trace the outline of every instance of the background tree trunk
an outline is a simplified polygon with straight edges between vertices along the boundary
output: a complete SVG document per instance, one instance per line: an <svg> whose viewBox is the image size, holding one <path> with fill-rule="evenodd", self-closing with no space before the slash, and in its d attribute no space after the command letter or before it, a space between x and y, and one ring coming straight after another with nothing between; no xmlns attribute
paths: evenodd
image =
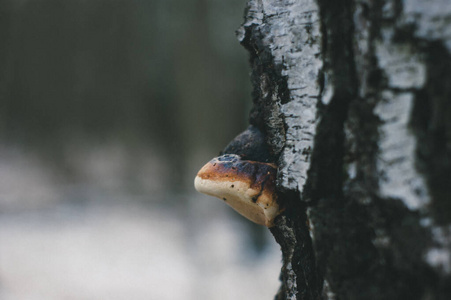
<svg viewBox="0 0 451 300"><path fill-rule="evenodd" d="M368 1L284 0L249 0L243 25L238 32L239 41L249 50L252 69L254 107L249 121L266 133L268 145L279 164L278 185L281 198L287 209L271 230L283 251L282 285L276 299L451 299L451 55L451 2L444 0L423 1L417 0Z"/></svg>

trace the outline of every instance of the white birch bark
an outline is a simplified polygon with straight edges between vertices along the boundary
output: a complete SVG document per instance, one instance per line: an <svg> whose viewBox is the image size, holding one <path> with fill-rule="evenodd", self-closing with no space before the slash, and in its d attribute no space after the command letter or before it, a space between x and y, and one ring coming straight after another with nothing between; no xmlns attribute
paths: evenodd
<svg viewBox="0 0 451 300"><path fill-rule="evenodd" d="M239 40L249 50L252 72L254 108L249 121L266 133L267 142L279 164L278 186L280 197L287 208L272 232L281 246L284 258L281 276L282 285L276 299L446 299L450 297L451 247L451 2L443 0L426 1L414 0L403 1L249 0L244 23L238 33Z"/></svg>

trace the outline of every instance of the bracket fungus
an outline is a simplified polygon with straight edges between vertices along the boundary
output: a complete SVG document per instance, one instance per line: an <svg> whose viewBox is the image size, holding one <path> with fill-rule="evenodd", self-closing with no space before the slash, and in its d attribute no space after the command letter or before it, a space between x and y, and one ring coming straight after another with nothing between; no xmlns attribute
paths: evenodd
<svg viewBox="0 0 451 300"><path fill-rule="evenodd" d="M215 158L210 161L200 169L195 179L195 188L199 192L219 198L223 200L239 213L253 222L270 227L274 226L274 219L282 211L279 206L275 189L275 181L277 173L277 168L275 164L246 160L242 160L239 155L231 154L226 154Z"/></svg>

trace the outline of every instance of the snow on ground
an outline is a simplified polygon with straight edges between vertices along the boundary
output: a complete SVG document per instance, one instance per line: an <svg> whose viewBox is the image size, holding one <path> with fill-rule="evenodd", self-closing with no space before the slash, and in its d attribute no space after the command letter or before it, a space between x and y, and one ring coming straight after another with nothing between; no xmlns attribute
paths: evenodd
<svg viewBox="0 0 451 300"><path fill-rule="evenodd" d="M98 205L86 208L74 215L76 208L59 210L42 214L28 213L0 217L0 300L61 299L233 299L272 299L278 287L279 255L277 247L273 247L263 256L246 263L246 252L239 248L242 243L237 226L224 220L205 226L191 244L183 224L167 212L143 208L134 204L128 207L116 204L112 206Z"/></svg>

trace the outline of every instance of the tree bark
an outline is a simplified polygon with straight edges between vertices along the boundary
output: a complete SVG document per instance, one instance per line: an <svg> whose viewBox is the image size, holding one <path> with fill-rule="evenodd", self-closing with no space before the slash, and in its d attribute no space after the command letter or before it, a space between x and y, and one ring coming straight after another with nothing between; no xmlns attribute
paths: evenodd
<svg viewBox="0 0 451 300"><path fill-rule="evenodd" d="M266 134L266 142L279 166L278 183L279 198L286 208L271 230L283 253L282 284L276 299L451 299L451 2L444 0L423 1L417 0L332 1L322 0L248 0L245 21L238 33L239 40L249 52L252 74L254 106L249 121Z"/></svg>

